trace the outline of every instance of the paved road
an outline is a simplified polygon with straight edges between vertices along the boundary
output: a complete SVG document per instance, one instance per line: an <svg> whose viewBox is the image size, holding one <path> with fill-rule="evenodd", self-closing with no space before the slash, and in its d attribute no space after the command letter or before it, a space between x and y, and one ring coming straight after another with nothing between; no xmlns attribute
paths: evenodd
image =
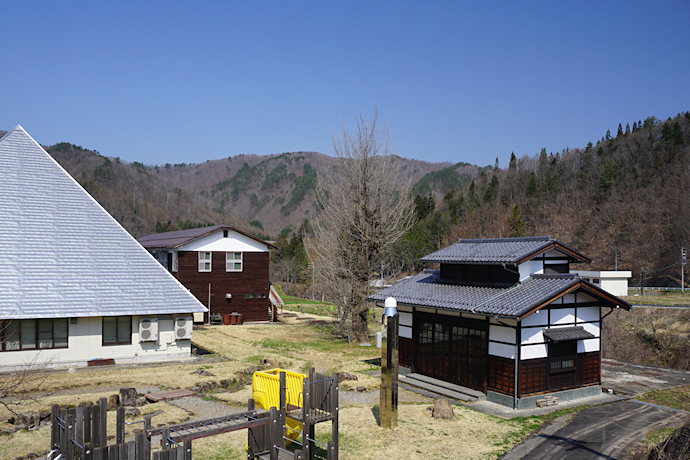
<svg viewBox="0 0 690 460"><path fill-rule="evenodd" d="M585 460L591 459L616 460L626 458L628 453L642 442L649 431L669 426L678 426L690 417L689 413L633 401L623 401L594 407L580 411L568 422L564 420L554 424L556 430L545 430L503 458L508 459L528 458L532 460L552 459Z"/></svg>

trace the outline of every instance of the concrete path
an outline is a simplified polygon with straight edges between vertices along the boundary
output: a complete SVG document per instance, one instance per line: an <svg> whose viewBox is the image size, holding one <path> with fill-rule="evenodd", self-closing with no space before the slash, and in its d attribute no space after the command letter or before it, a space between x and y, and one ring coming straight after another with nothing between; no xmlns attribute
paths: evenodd
<svg viewBox="0 0 690 460"><path fill-rule="evenodd" d="M502 460L513 460L527 458L531 460L554 459L570 459L574 460L601 459L612 460L626 458L631 451L642 443L649 431L672 426L678 426L690 417L689 413L630 400L603 405L583 410L574 415L562 416L552 424L505 455Z"/></svg>
<svg viewBox="0 0 690 460"><path fill-rule="evenodd" d="M602 388L607 389L613 389L616 394L631 396L636 396L640 394L655 390L672 388L680 386L690 385L690 372L628 363L603 358L601 371L602 373Z"/></svg>

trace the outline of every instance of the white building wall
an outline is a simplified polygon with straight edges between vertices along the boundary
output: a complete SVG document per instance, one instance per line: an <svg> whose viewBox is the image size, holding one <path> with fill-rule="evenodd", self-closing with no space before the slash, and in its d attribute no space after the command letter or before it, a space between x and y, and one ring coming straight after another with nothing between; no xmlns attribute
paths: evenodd
<svg viewBox="0 0 690 460"><path fill-rule="evenodd" d="M269 246L244 235L230 230L228 230L228 238L224 237L222 229L188 243L178 249L182 251L205 251L228 252L269 252Z"/></svg>
<svg viewBox="0 0 690 460"><path fill-rule="evenodd" d="M174 341L174 315L159 316L158 327L158 342L139 342L139 316L132 316L132 344L122 345L103 346L101 333L102 329L102 317L78 318L75 325L70 322L69 329L68 348L60 349L53 349L0 352L0 369L18 368L33 362L40 363L47 362L50 367L87 366L88 361L95 359L114 359L117 364L126 363L153 362L189 358L191 354L191 340ZM150 315L146 317L156 317Z"/></svg>

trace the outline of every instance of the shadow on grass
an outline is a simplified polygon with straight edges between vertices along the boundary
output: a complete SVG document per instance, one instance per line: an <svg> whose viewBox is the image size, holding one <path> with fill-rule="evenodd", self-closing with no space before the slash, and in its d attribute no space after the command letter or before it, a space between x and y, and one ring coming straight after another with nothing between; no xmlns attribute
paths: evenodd
<svg viewBox="0 0 690 460"><path fill-rule="evenodd" d="M380 367L381 365L381 358L371 358L373 359L369 359L362 361L368 364L378 366Z"/></svg>
<svg viewBox="0 0 690 460"><path fill-rule="evenodd" d="M371 408L372 413L374 416L376 420L377 425L381 426L380 413L380 406L376 405Z"/></svg>

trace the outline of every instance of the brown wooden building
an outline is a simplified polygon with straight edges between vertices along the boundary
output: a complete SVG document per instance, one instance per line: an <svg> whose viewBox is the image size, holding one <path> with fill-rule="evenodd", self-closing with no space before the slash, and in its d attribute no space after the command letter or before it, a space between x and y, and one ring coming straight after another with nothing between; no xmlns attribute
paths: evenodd
<svg viewBox="0 0 690 460"><path fill-rule="evenodd" d="M243 321L268 321L271 317L271 304L269 298L269 249L274 247L269 243L229 226L216 226L147 235L137 240L210 310L204 316L204 322L208 322L211 315L229 315L233 313L241 314Z"/></svg>
<svg viewBox="0 0 690 460"><path fill-rule="evenodd" d="M532 407L544 393L558 393L563 400L601 394L601 319L612 310L621 307L629 310L630 305L571 273L570 263L590 263L589 258L548 237L463 240L423 258L424 262L439 264L439 270L427 270L370 296L369 300L381 305L387 297L395 297L400 315L400 364L417 373L484 392L488 399L516 409Z"/></svg>

